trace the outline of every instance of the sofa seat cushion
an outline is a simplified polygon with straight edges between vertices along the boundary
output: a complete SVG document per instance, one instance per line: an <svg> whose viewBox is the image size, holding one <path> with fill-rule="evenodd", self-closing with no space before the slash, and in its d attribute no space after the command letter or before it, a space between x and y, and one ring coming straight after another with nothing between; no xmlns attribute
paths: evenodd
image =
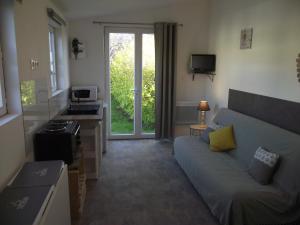
<svg viewBox="0 0 300 225"><path fill-rule="evenodd" d="M208 145L200 139L196 137L186 136L188 137L180 137L175 139L174 148L175 158L183 169L197 190L201 195L209 207L211 211L219 220L221 224L231 225L240 224L255 224L261 215L270 214L267 222L280 220L282 212L288 212L295 203L291 198L275 187L271 185L262 185L256 182L248 173L246 167L242 167L238 162L227 153L210 151Z"/></svg>
<svg viewBox="0 0 300 225"><path fill-rule="evenodd" d="M215 118L214 119L215 123L225 126L233 125L234 127L235 137L237 148L227 153L229 154L242 165L246 165L249 167L255 153L258 147L261 146L275 153L280 155L280 165L273 177L273 183L276 183L280 188L289 193L293 193L295 195L300 196L300 184L299 173L296 171L300 171L300 137L299 135L285 130L265 122L228 109L220 109ZM299 203L300 205L300 198Z"/></svg>

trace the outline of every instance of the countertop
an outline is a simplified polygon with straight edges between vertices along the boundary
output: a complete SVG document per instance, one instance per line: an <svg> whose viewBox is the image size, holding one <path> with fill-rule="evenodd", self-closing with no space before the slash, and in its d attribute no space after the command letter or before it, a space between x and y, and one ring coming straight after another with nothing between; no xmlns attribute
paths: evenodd
<svg viewBox="0 0 300 225"><path fill-rule="evenodd" d="M98 121L103 120L103 108L107 107L107 106L103 101L99 101L100 106L97 114L95 115L62 115L62 113L69 107L67 107L58 115L53 119L58 120L100 120Z"/></svg>

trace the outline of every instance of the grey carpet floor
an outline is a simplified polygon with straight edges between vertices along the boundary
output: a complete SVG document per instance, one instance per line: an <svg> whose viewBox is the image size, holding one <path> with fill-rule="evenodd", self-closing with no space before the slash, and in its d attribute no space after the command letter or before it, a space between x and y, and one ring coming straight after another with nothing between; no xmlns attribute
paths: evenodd
<svg viewBox="0 0 300 225"><path fill-rule="evenodd" d="M101 179L97 181L89 181L87 184L87 195L83 214L81 218L80 225L219 225L216 221L177 163L172 154L172 145L169 143L163 143L153 140L140 140L136 141L110 141L108 144L108 150L103 159L101 170Z"/></svg>

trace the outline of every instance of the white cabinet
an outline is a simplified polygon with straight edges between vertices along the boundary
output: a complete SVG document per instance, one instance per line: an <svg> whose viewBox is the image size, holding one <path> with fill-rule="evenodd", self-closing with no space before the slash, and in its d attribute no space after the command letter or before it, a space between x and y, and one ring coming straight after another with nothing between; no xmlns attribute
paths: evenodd
<svg viewBox="0 0 300 225"><path fill-rule="evenodd" d="M69 192L68 177L68 166L61 161L44 161L42 162L36 162L26 163L11 182L9 184L0 194L0 224L15 225L23 224L40 225L71 225Z"/></svg>
<svg viewBox="0 0 300 225"><path fill-rule="evenodd" d="M71 225L70 208L69 194L68 175L68 171L67 166L65 166L50 198L46 208L42 216L41 221L38 225Z"/></svg>

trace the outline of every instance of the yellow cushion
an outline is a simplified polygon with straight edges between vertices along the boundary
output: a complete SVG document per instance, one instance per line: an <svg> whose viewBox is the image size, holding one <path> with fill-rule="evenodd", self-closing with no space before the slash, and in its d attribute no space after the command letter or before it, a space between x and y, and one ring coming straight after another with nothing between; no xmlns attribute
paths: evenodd
<svg viewBox="0 0 300 225"><path fill-rule="evenodd" d="M209 133L210 143L210 149L213 151L219 152L231 150L237 147L235 142L233 130L233 126L229 126L227 127L221 128L213 132Z"/></svg>

